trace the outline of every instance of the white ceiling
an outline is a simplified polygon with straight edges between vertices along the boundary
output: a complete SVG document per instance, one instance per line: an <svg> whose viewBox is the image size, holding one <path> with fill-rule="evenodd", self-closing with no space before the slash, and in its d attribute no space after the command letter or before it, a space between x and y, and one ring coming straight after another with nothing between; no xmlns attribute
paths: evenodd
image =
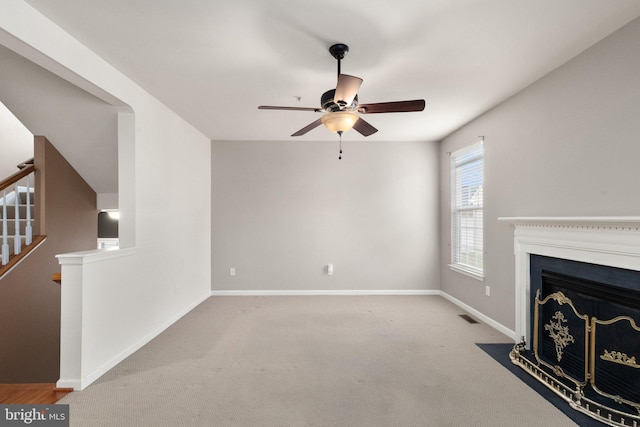
<svg viewBox="0 0 640 427"><path fill-rule="evenodd" d="M423 113L375 114L365 118L381 131L368 138L387 141L416 140L437 141L520 90L640 15L640 0L408 0L392 2L385 0L316 1L288 0L108 0L26 0L32 5L214 140L283 140L320 116L313 112L258 111L259 104L318 107L321 93L336 86L336 63L326 49L336 41L350 45L350 52L342 63L342 71L365 79L358 96L363 103L425 98L427 106ZM307 140L335 139L325 128L318 128L298 139ZM344 136L351 140L365 139L354 131Z"/></svg>

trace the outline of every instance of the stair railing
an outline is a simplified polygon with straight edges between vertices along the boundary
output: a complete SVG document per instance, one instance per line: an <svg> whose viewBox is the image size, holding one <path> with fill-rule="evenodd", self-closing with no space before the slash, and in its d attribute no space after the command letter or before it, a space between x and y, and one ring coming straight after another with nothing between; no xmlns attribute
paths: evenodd
<svg viewBox="0 0 640 427"><path fill-rule="evenodd" d="M21 190L19 183L26 179L26 186L24 187L26 191L25 228L25 232L24 236L26 245L30 245L33 237L31 211L31 177L35 171L32 159L18 166L22 169L0 182L0 190L2 193L2 234L1 257L1 266L7 265L10 258L8 224L10 220L8 217L8 211L9 203L8 199L12 192L7 192L13 185L14 207L14 224L14 240L13 251L14 255L20 254L22 250L22 239L20 223L20 214Z"/></svg>

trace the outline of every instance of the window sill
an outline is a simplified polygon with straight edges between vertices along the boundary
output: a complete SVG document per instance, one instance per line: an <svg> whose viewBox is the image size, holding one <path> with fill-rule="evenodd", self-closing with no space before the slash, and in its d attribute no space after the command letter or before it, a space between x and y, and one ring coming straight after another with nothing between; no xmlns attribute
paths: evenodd
<svg viewBox="0 0 640 427"><path fill-rule="evenodd" d="M457 272L480 281L484 281L484 275L473 270L464 267L459 265L449 264L450 269Z"/></svg>

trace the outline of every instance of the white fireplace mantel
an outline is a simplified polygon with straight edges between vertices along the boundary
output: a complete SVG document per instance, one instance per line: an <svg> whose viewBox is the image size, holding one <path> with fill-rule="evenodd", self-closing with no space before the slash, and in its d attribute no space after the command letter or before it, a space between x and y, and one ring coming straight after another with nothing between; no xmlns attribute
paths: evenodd
<svg viewBox="0 0 640 427"><path fill-rule="evenodd" d="M516 337L524 337L527 343L531 342L528 325L530 317L530 255L533 254L628 269L640 271L640 216L613 216L611 217L501 217L497 220L511 223L515 226L514 239L515 267L515 296L516 312L515 327Z"/></svg>

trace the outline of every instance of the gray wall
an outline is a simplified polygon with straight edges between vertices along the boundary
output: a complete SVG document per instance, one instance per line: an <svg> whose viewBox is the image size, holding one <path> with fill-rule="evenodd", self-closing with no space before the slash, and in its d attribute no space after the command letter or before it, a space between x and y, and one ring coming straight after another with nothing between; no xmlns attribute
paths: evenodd
<svg viewBox="0 0 640 427"><path fill-rule="evenodd" d="M212 142L212 290L419 290L439 288L438 180L438 143L414 142L391 143L379 142L344 142L344 159L338 160L338 139L327 133L327 142L284 141L280 142ZM335 275L327 276L325 268L328 263L335 264ZM230 278L229 267L236 267L237 275Z"/></svg>
<svg viewBox="0 0 640 427"><path fill-rule="evenodd" d="M513 231L510 225L496 221L499 216L575 216L636 215L640 214L640 90L640 56L637 51L640 38L640 20L637 19L491 111L472 122L444 140L440 149L441 175L441 282L442 290L482 312L510 329L514 329L514 276ZM480 134L485 136L485 265L486 275L484 283L453 272L449 268L450 199L449 194L449 158L448 153L474 142ZM485 285L491 286L491 297L484 296Z"/></svg>

